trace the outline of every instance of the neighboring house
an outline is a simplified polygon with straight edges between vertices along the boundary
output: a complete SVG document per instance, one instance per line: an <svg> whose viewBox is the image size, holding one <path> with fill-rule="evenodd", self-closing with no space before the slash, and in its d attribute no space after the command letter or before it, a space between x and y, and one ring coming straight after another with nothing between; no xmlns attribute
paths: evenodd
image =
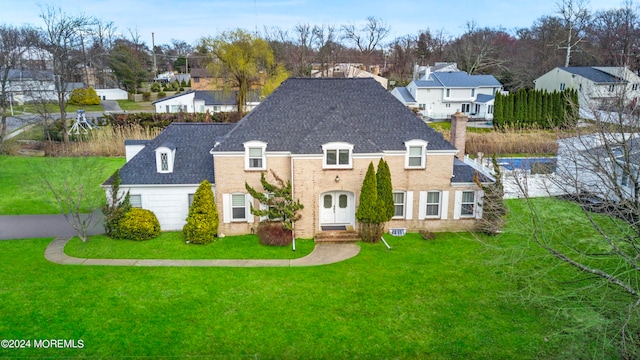
<svg viewBox="0 0 640 360"><path fill-rule="evenodd" d="M578 91L579 105L581 109L597 109L608 110L621 98L625 98L625 103L635 107L640 96L640 77L625 67L557 67L534 80L536 89L550 92L568 89L574 89Z"/></svg>
<svg viewBox="0 0 640 360"><path fill-rule="evenodd" d="M430 73L437 72L454 72L461 71L457 67L457 63L453 62L437 62L432 66L424 66L414 65L413 80L423 80L427 79Z"/></svg>
<svg viewBox="0 0 640 360"><path fill-rule="evenodd" d="M312 70L311 77L318 78L324 77L337 78L372 78L382 85L386 90L388 87L388 79L379 76L379 67L374 67L372 72L362 69L362 64L354 64L340 63L322 70Z"/></svg>
<svg viewBox="0 0 640 360"><path fill-rule="evenodd" d="M25 103L47 101L57 101L55 77L52 71L46 70L19 70L9 69L7 78L8 78L6 90L9 100L21 105ZM0 76L4 75L4 71L0 71Z"/></svg>
<svg viewBox="0 0 640 360"><path fill-rule="evenodd" d="M419 113L426 118L433 119L447 119L454 113L459 112L476 119L484 119L489 120L493 119L493 114L495 94L503 89L501 83L491 75L471 75L461 71L438 71L432 72L426 67L423 72L418 72L422 76L419 80L414 80L405 87L396 87L390 92L405 106L419 109Z"/></svg>
<svg viewBox="0 0 640 360"><path fill-rule="evenodd" d="M455 156L463 157L467 117L459 113L452 117L454 146L397 101L373 79L334 79L290 78L237 124L198 123L172 124L151 142L128 142L127 163L120 169L121 189L132 194L132 204L152 210L158 216L163 230L179 230L184 225L191 196L201 181L207 179L213 184L220 219L219 232L229 235L246 234L254 230L260 219L251 215L250 208L260 206L246 191L245 182L256 189L261 189L260 178L264 172L272 182L271 169L283 179L292 183L293 199L299 199L304 206L301 218L295 225L296 237L310 238L328 228L342 227L346 229L357 226L355 215L365 174L370 163L376 164L383 157L390 166L395 204L395 216L387 225L392 228L406 228L410 230L452 231L473 229L482 214L482 191L474 181L477 170ZM486 183L492 180L480 172L479 179Z"/></svg>
<svg viewBox="0 0 640 360"><path fill-rule="evenodd" d="M237 112L236 99L237 91L212 90L191 90L186 92L157 100L151 103L155 106L156 113L167 113L186 112L190 113L221 112ZM247 101L244 111L252 111L259 103L259 97L256 91L251 91L247 93Z"/></svg>
<svg viewBox="0 0 640 360"><path fill-rule="evenodd" d="M128 95L127 91L120 89L95 89L97 94L101 100L126 100L128 99Z"/></svg>

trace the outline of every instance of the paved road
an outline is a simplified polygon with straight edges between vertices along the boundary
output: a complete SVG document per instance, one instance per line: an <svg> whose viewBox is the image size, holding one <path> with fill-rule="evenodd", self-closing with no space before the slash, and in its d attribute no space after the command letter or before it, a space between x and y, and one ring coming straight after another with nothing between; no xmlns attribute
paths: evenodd
<svg viewBox="0 0 640 360"><path fill-rule="evenodd" d="M77 235L76 231L71 226L62 215L16 215L14 216L0 216L0 240L52 237L71 237ZM89 231L90 235L104 233L104 229L101 222L102 216L98 211L93 217L96 223Z"/></svg>
<svg viewBox="0 0 640 360"><path fill-rule="evenodd" d="M100 104L103 108L105 112L121 112L123 111L116 100L102 100Z"/></svg>

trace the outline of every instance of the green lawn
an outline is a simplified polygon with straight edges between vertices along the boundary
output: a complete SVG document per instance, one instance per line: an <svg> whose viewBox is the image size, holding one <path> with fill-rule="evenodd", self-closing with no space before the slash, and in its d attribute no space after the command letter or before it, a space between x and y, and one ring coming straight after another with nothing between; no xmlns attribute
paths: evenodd
<svg viewBox="0 0 640 360"><path fill-rule="evenodd" d="M70 181L84 181L87 185L86 201L83 210L89 210L101 205L105 200L104 192L99 185L107 179L115 170L123 165L125 161L123 158L59 158L47 157L37 158L13 156L0 156L0 215L45 214L54 214L59 212L55 200L45 184L44 178L68 179Z"/></svg>
<svg viewBox="0 0 640 360"><path fill-rule="evenodd" d="M147 110L152 112L156 110L152 104L151 106L151 102L137 102L129 100L117 100L121 109L129 111L138 110Z"/></svg>
<svg viewBox="0 0 640 360"><path fill-rule="evenodd" d="M4 267L0 281L1 337L11 339L83 339L84 349L0 349L0 357L143 357L158 359L193 358L326 359L358 358L431 359L534 359L613 356L610 349L602 345L596 328L587 328L581 315L594 313L592 308L574 299L565 303L562 311L525 300L524 292L535 290L558 299L567 287L576 287L576 271L549 258L531 241L531 227L521 200L510 201L511 219L503 235L491 239L467 233L443 233L428 242L415 233L402 237L386 237L393 250L382 245L361 243L361 254L346 261L326 266L299 268L163 268L56 265L45 261L42 253L52 239L0 241L0 262ZM96 244L72 242L65 251L74 255L138 257L163 256L174 251L179 258L235 257L243 247L248 254L255 251L249 237L229 237L210 245L182 249L169 238L140 242L115 242L100 238L90 240ZM550 229L584 225L574 205L549 199L539 201L546 227ZM570 233L576 240L592 238L593 234L586 229ZM566 334L565 327L585 325L587 332ZM312 243L300 240L299 249L311 250ZM559 218L554 215L561 211L577 216ZM617 300L614 292L605 299ZM535 279L523 281L525 274Z"/></svg>
<svg viewBox="0 0 640 360"><path fill-rule="evenodd" d="M77 237L71 240L65 247L65 253L71 256L82 258L111 258L134 259L291 259L306 256L314 249L314 242L309 239L296 241L296 252L292 251L291 245L281 247L260 245L257 235L252 235L218 238L214 243L205 245L186 244L181 232L163 232L160 236L150 241L144 241L140 242L124 240L115 240L103 235L91 237L89 241L84 243Z"/></svg>

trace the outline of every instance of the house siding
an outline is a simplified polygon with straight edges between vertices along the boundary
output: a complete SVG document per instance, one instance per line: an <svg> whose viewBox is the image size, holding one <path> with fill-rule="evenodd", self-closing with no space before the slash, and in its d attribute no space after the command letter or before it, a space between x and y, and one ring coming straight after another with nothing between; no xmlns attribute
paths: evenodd
<svg viewBox="0 0 640 360"><path fill-rule="evenodd" d="M474 219L454 219L454 191L471 190L477 191L478 187L474 185L451 187L453 160L452 154L435 155L427 154L426 169L405 169L405 155L384 155L391 172L393 189L400 191L411 191L414 195L410 210L413 214L412 219L394 219L387 223L388 227L404 227L412 231L424 229L431 231L449 231L472 230L477 224ZM368 167L372 161L375 167L382 156L373 155L364 157L356 155L353 159L353 169L323 169L323 159L321 154L301 157L279 156L271 156L267 155L267 169L273 169L284 181L292 181L294 198L299 200L304 205L300 219L295 226L297 238L313 238L320 230L320 198L322 194L331 191L346 191L354 194L355 210L359 200L361 187ZM257 189L262 189L260 182L261 171L244 171L244 156L214 156L214 165L216 169L224 169L224 171L216 171L216 194L246 193L244 182ZM419 219L419 191L437 190L449 193L449 200L446 205L444 219ZM254 217L252 222L233 222L225 223L222 219L223 209L225 205L222 196L216 196L216 202L221 217L219 231L227 235L239 235L251 232L257 227L260 218ZM273 182L273 177L267 174L267 181ZM293 180L290 176L293 167ZM256 201L254 207L260 206ZM337 183L336 176L340 179Z"/></svg>

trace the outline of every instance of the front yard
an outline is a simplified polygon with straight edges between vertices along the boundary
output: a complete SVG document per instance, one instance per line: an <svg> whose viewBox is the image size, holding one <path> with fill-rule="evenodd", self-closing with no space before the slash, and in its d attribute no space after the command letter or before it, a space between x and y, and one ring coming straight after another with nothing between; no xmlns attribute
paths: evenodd
<svg viewBox="0 0 640 360"><path fill-rule="evenodd" d="M229 268L65 266L48 263L42 253L52 239L0 241L0 261L3 265L3 275L0 279L0 334L6 339L53 339L84 340L83 349L0 349L0 357L108 357L141 356L157 359L200 357L279 359L322 358L392 358L405 359L428 358L450 359L469 358L504 359L564 358L585 354L608 357L611 350L603 347L596 328L588 328L579 315L592 311L585 303L566 300L563 313L526 300L521 294L533 285L549 296L557 296L576 282L557 283L554 279L575 277L576 271L547 258L530 240L531 229L520 199L509 203L512 209L511 220L504 234L492 239L467 233L442 233L435 240L425 241L417 234L387 238L393 250L388 250L381 244L359 243L363 250L355 258L333 265L303 268ZM108 243L99 238L84 244L74 241L66 249L67 254L103 257L163 257L177 248L170 240ZM218 256L238 257L234 236L206 246L191 246L188 254L176 255L182 258L202 258L202 253L219 251ZM553 215L560 210L575 212L575 205L545 199L540 206L553 210L544 215L548 226L576 226L573 219L554 220ZM566 333L565 328L583 326L584 333ZM515 250L520 261L512 261L505 249ZM549 262L552 270L542 275L540 265ZM239 239L246 251L252 253L252 245ZM525 284L522 274L537 278ZM310 249L312 244L300 241L300 248ZM593 235L585 232L580 235L586 239Z"/></svg>

